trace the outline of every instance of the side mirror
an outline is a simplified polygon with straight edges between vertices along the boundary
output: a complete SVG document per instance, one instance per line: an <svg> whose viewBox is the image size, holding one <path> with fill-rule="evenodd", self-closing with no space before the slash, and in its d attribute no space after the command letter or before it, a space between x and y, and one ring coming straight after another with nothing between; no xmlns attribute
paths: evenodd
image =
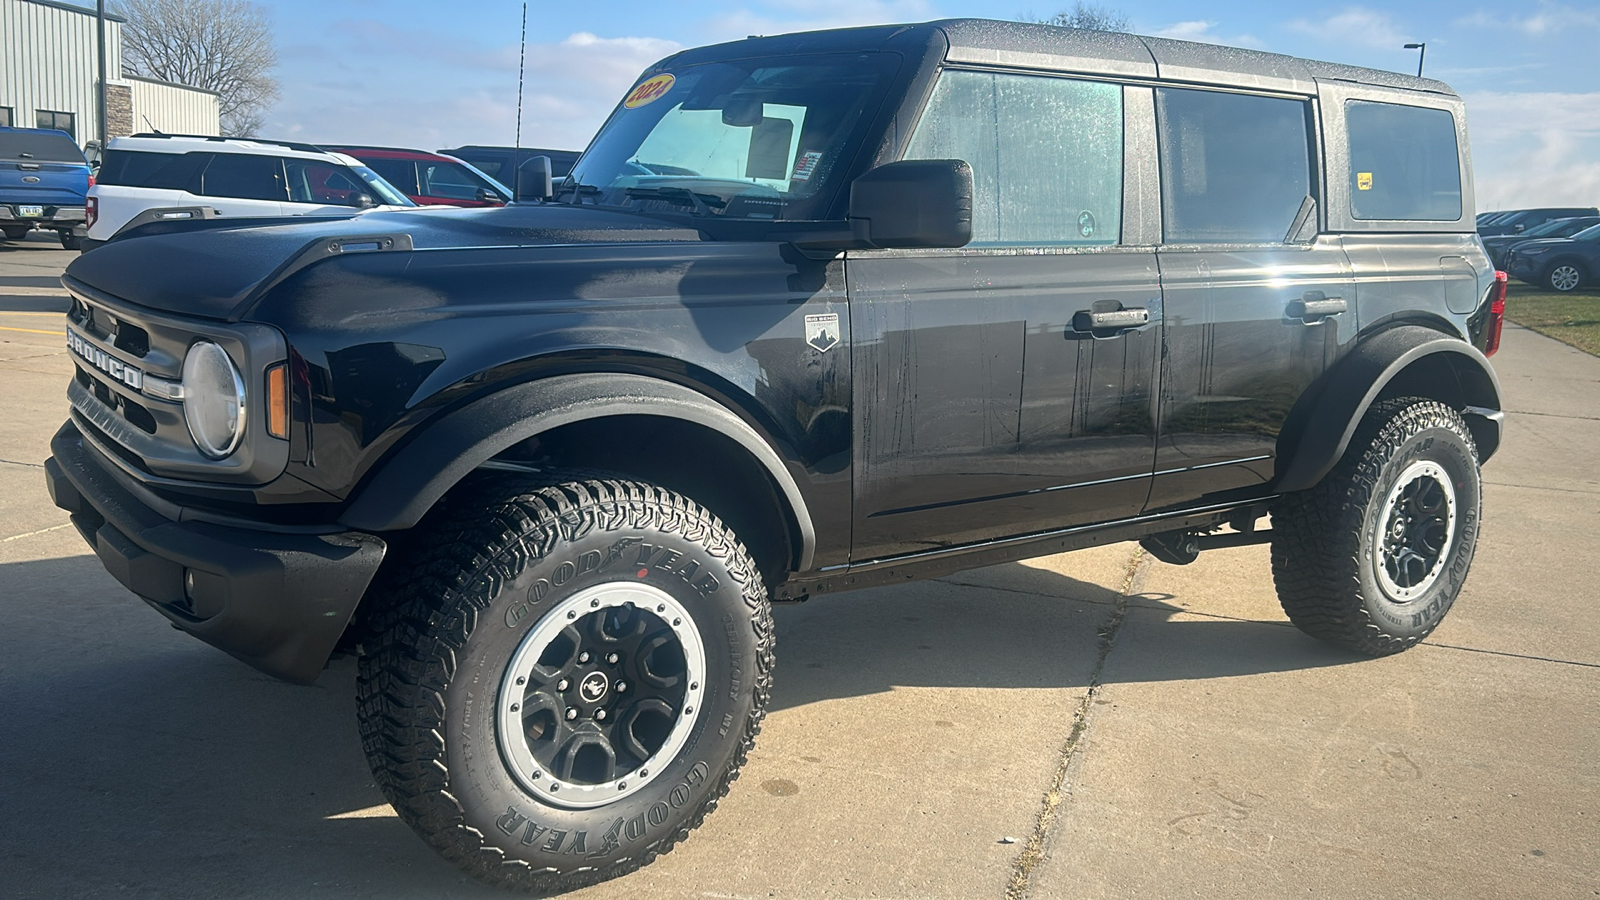
<svg viewBox="0 0 1600 900"><path fill-rule="evenodd" d="M551 159L546 156L536 156L524 161L517 169L514 196L516 202L548 200L553 196L554 192Z"/></svg>
<svg viewBox="0 0 1600 900"><path fill-rule="evenodd" d="M359 193L352 196L349 200L349 205L353 206L359 209L370 209L376 205L374 199L371 195L364 193Z"/></svg>
<svg viewBox="0 0 1600 900"><path fill-rule="evenodd" d="M856 178L851 187L848 215L854 237L874 248L957 248L970 243L972 235L973 179L971 166L963 160L949 159L941 160L906 160L879 166Z"/></svg>
<svg viewBox="0 0 1600 900"><path fill-rule="evenodd" d="M474 196L475 202L488 202L499 199L486 188L479 187L476 191Z"/></svg>
<svg viewBox="0 0 1600 900"><path fill-rule="evenodd" d="M1521 233L1525 230L1525 226L1521 224L1516 225L1512 226L1514 233Z"/></svg>

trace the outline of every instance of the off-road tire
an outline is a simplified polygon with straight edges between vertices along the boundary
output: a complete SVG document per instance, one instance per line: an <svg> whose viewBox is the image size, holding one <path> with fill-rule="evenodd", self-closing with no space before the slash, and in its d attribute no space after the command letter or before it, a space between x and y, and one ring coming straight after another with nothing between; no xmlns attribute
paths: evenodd
<svg viewBox="0 0 1600 900"><path fill-rule="evenodd" d="M715 516L688 499L649 484L600 478L540 487L525 480L490 480L447 499L448 505L415 528L403 558L387 566L367 602L378 604L366 621L358 674L358 715L363 744L377 783L403 820L442 855L485 882L542 895L567 891L630 873L672 849L716 807L753 747L769 696L773 663L773 625L765 587L748 552ZM664 591L669 618L677 608L702 643L706 684L685 742L637 792L592 808L565 808L535 794L499 739L506 730L496 723L513 694L507 668L519 646L567 616L559 612L564 599L587 609L589 593L616 589Z"/></svg>
<svg viewBox="0 0 1600 900"><path fill-rule="evenodd" d="M1413 397L1376 402L1363 419L1341 461L1315 488L1283 497L1273 508L1272 567L1279 599L1290 620L1306 634L1372 656L1392 655L1413 646L1434 630L1452 605L1466 577L1473 555L1481 519L1481 483L1476 446L1459 413L1439 402ZM1436 575L1413 596L1398 600L1380 585L1386 529L1394 524L1379 521L1402 475L1420 469L1448 476L1453 494L1454 524L1437 557ZM1410 476L1423 481L1432 476L1425 474Z"/></svg>

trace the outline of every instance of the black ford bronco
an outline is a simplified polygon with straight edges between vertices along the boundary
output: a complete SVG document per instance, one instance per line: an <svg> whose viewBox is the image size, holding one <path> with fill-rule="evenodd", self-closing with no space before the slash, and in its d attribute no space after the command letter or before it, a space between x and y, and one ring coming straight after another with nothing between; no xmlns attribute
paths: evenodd
<svg viewBox="0 0 1600 900"><path fill-rule="evenodd" d="M376 779L401 817L443 855L488 882L549 893L630 872L684 839L729 788L758 732L774 669L771 603L1130 539L1175 564L1212 545L1268 541L1281 603L1303 631L1369 655L1396 653L1429 635L1460 592L1482 515L1479 468L1501 439L1500 390L1487 358L1499 344L1504 287L1476 236L1463 104L1441 82L1179 41L997 22L949 21L760 38L678 53L643 73L565 179L533 178L506 209L381 212L340 219L156 222L128 232L70 265L71 418L53 440L48 486L111 573L180 628L271 674L308 683L338 649L357 652L360 729Z"/></svg>

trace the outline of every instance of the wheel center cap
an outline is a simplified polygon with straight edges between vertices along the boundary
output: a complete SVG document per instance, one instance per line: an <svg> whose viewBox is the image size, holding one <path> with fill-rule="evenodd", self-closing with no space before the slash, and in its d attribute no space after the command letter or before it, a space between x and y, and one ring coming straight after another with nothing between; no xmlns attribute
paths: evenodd
<svg viewBox="0 0 1600 900"><path fill-rule="evenodd" d="M609 680L603 672L595 671L584 677L579 686L580 695L583 701L590 703L598 702L604 698L608 691L610 686Z"/></svg>

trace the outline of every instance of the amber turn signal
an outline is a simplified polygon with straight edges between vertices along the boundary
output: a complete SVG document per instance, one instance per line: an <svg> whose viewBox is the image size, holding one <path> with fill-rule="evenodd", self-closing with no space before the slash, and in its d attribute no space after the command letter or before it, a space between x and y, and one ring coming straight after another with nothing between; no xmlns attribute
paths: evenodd
<svg viewBox="0 0 1600 900"><path fill-rule="evenodd" d="M283 439L288 438L288 411L287 366L284 362L269 367L266 371L265 410L267 431L273 437Z"/></svg>

